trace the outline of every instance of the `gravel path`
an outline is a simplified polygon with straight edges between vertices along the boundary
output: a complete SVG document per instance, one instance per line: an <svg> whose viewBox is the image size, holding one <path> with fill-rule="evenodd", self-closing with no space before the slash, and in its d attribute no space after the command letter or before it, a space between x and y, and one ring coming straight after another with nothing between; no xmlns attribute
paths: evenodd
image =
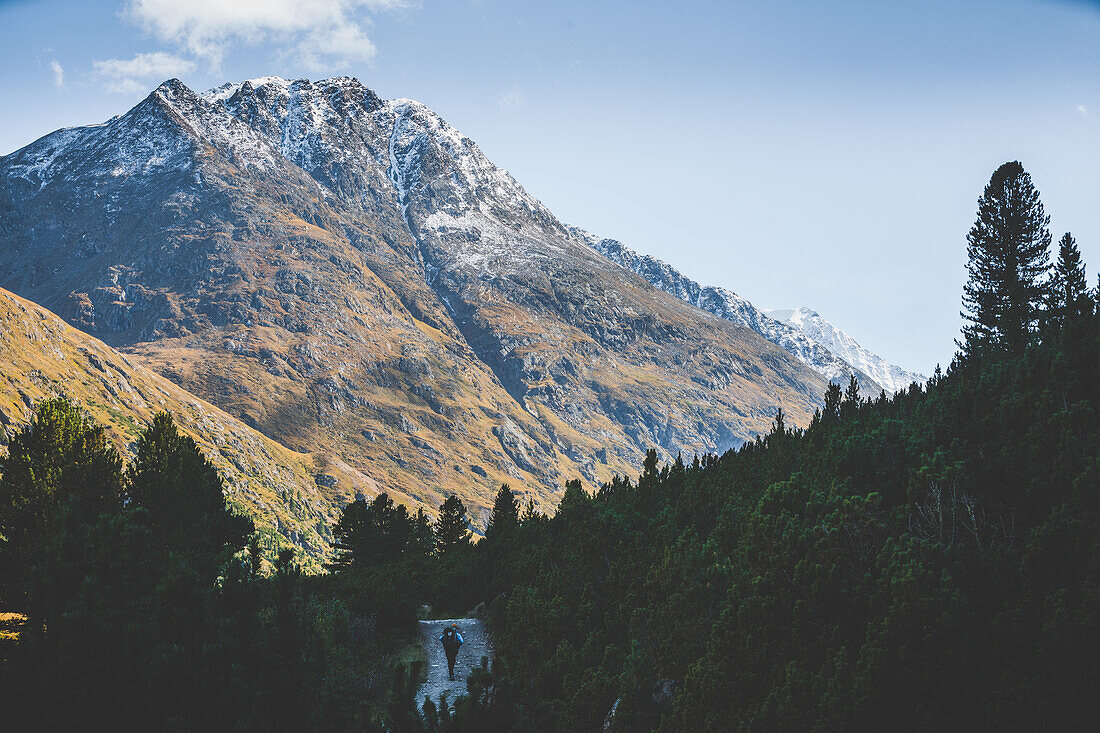
<svg viewBox="0 0 1100 733"><path fill-rule="evenodd" d="M492 657L492 644L481 620L471 618L419 621L420 629L428 660L427 679L418 690L416 698L419 707L427 696L437 702L444 691L448 691L448 700L453 701L456 697L466 694L466 679L469 673L479 665L483 656ZM455 623L464 640L457 657L454 682L449 680L446 657L439 638L445 628Z"/></svg>

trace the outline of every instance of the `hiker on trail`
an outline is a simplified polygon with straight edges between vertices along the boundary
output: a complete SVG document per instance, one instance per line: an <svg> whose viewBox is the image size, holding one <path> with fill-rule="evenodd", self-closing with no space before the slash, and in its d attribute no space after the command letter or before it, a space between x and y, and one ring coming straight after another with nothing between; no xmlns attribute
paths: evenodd
<svg viewBox="0 0 1100 733"><path fill-rule="evenodd" d="M454 681L454 668L459 648L464 642L462 637L457 628L457 624L451 624L451 626L445 629L439 639L443 646L447 658L449 671L449 679Z"/></svg>

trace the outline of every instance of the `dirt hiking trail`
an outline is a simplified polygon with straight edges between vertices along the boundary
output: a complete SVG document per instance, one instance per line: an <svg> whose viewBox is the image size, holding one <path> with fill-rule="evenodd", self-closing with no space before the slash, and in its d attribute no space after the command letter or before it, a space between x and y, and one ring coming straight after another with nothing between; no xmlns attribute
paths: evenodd
<svg viewBox="0 0 1100 733"><path fill-rule="evenodd" d="M479 666L483 655L492 658L491 641L481 620L472 618L419 621L421 634L427 657L427 678L417 691L416 703L419 708L427 696L438 704L441 693L448 692L448 701L452 702L459 696L466 694L466 680L470 672ZM454 682L448 679L448 667L443 647L439 639L444 629L455 623L464 640L457 657Z"/></svg>

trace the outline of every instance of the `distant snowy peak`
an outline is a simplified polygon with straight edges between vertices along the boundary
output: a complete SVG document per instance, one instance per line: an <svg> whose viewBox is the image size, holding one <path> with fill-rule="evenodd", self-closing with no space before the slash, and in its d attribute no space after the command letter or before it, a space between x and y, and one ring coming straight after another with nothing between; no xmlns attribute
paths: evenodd
<svg viewBox="0 0 1100 733"><path fill-rule="evenodd" d="M889 391L895 392L906 389L914 382L923 384L928 377L907 371L863 347L849 335L827 321L814 311L803 306L793 309L773 309L763 311L770 317L778 321L790 324L812 339L857 368L872 376Z"/></svg>
<svg viewBox="0 0 1100 733"><path fill-rule="evenodd" d="M925 378L903 370L861 347L848 335L832 326L808 309L763 312L746 299L724 288L700 285L663 261L647 255L640 255L616 240L600 238L580 228L570 227L573 234L616 264L640 275L656 287L712 314L749 328L787 351L830 381L845 383L853 373L861 385L865 394L878 392L881 388L891 392L907 388L912 381L923 382Z"/></svg>
<svg viewBox="0 0 1100 733"><path fill-rule="evenodd" d="M166 81L132 110L103 124L57 131L1 160L23 196L75 182L92 196L101 182L124 182L134 191L199 186L207 172L307 184L330 200L374 218L376 231L393 243L416 240L418 258L431 251L430 273L444 265L476 270L480 277L526 274L549 263L570 261L580 252L611 261L649 281L652 285L698 308L749 329L777 345L829 381L846 382L853 373L868 392L905 387L913 376L859 347L848 335L807 319L796 321L775 320L729 289L702 286L660 260L635 253L615 240L601 238L565 225L503 169L488 159L476 144L422 103L406 99L383 100L355 78L339 77L316 81L269 76L221 85L198 95L176 79Z"/></svg>
<svg viewBox="0 0 1100 733"><path fill-rule="evenodd" d="M171 112L168 104L158 90L125 114L101 124L67 128L53 132L5 158L8 169L12 175L33 184L40 189L55 181L80 177L105 178L146 174L163 170L181 170L190 166L195 146L194 137L179 134L182 129L191 129L181 115Z"/></svg>

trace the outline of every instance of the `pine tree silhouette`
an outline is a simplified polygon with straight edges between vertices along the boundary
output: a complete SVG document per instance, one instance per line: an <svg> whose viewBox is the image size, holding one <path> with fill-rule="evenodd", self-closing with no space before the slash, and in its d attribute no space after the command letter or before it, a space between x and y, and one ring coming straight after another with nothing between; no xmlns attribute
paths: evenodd
<svg viewBox="0 0 1100 733"><path fill-rule="evenodd" d="M978 202L978 218L967 236L968 280L964 289L962 316L970 323L963 328L966 352L992 347L1018 354L1030 343L1045 291L1042 279L1049 266L1049 221L1030 176L1018 161L1002 164L993 174Z"/></svg>
<svg viewBox="0 0 1100 733"><path fill-rule="evenodd" d="M254 530L251 519L235 514L226 506L223 482L214 465L208 461L192 438L178 431L170 413L156 414L152 423L140 436L133 461L126 472L127 493L132 505L144 509L163 553L175 553L192 564L201 578L215 578L222 565L238 549L243 547Z"/></svg>
<svg viewBox="0 0 1100 733"><path fill-rule="evenodd" d="M519 523L519 506L512 491L507 483L503 483L498 491L486 530L485 537L488 542L509 537Z"/></svg>
<svg viewBox="0 0 1100 733"><path fill-rule="evenodd" d="M20 604L39 627L50 622L63 598L71 595L83 572L70 560L83 556L80 547L88 526L103 512L117 511L122 505L122 459L108 441L102 427L94 424L78 405L62 397L40 401L30 424L13 436L6 455L0 455L0 594L6 601Z"/></svg>
<svg viewBox="0 0 1100 733"><path fill-rule="evenodd" d="M466 507L457 496L452 495L441 506L439 516L435 525L436 550L440 556L449 556L464 547L469 546L471 535L468 528L469 524Z"/></svg>
<svg viewBox="0 0 1100 733"><path fill-rule="evenodd" d="M1052 269L1052 276L1049 284L1050 292L1050 309L1052 322L1061 322L1080 313L1090 295L1085 272L1085 267L1075 240L1071 233L1066 232L1059 242L1058 257Z"/></svg>

